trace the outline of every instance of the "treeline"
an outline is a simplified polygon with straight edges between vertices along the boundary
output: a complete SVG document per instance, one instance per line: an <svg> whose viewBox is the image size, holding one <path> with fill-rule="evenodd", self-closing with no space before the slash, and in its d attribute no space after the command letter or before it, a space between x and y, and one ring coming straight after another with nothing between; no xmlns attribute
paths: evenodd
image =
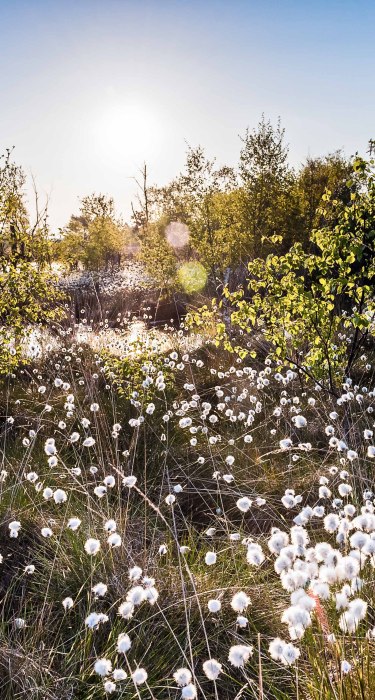
<svg viewBox="0 0 375 700"><path fill-rule="evenodd" d="M113 200L103 195L92 195L82 200L79 214L71 217L66 227L62 229L54 247L54 256L72 269L79 265L87 269L109 268L119 264L129 250L139 249L137 253L159 287L172 288L178 285L178 272L182 260L199 260L208 273L211 286L217 288L228 283L232 286L245 279L248 262L257 257L265 258L269 252L285 253L295 242L300 242L306 251L310 247L312 230L325 224L319 209L326 193L345 204L349 203L354 184L348 185L352 172L351 162L339 151L317 158L310 157L297 169L290 166L284 130L279 121L275 127L263 116L256 128L247 130L240 142L238 167L217 166L216 161L208 159L202 147L188 149L184 170L165 187L149 185L146 167L142 171L137 200L133 207L132 220L128 226L116 215ZM185 224L189 232L188 241L182 246L172 244L165 232L173 221Z"/></svg>
<svg viewBox="0 0 375 700"><path fill-rule="evenodd" d="M52 260L59 260L68 268L80 266L94 270L115 267L135 242L139 248L138 254L158 287L173 290L181 288L190 295L207 287L207 295L218 301L218 340L225 339L228 349L234 349L234 327L250 336L255 328L275 348L277 358L298 367L301 349L308 360L308 374L321 372L329 378L332 393L336 393L337 377L349 372L360 351L374 334L375 322L374 284L375 276L375 203L374 142L370 142L370 161L357 156L349 162L339 153L308 160L297 170L290 166L282 128L262 119L257 128L244 135L237 168L221 167L207 159L202 148L189 149L184 171L165 187L149 186L145 167L138 200L134 206L131 226L116 215L113 200L103 195L92 195L82 200L79 215L72 216L57 238L50 234L46 211L37 211L32 223L25 202L25 174L13 161L9 150L0 160L0 373L15 366L22 354L22 343L33 325L55 321L64 314L63 301L51 269ZM202 313L196 322L202 323Z"/></svg>
<svg viewBox="0 0 375 700"><path fill-rule="evenodd" d="M79 267L90 270L98 270L103 268L107 270L120 265L122 259L126 252L126 247L130 243L132 236L130 227L123 222L121 218L116 215L113 198L100 194L93 194L82 199L80 203L79 215L72 215L67 225L60 232L53 245L54 257L72 270Z"/></svg>
<svg viewBox="0 0 375 700"><path fill-rule="evenodd" d="M248 263L255 258L266 258L269 253L283 254L299 241L306 252L312 247L311 232L325 224L321 208L322 198L329 196L345 205L349 203L356 186L351 163L340 151L316 158L309 157L298 169L290 165L284 130L279 121L275 127L263 117L255 129L248 129L240 141L239 157L237 167L219 166L207 157L202 147L188 148L184 170L164 187L149 184L146 165L142 171L137 200L132 204L132 219L128 224L117 214L113 198L102 194L93 194L81 199L79 210L58 233L48 229L46 212L38 213L36 224L30 227L24 196L25 177L21 169L12 163L9 154L3 170L2 195L3 200L1 253L8 258L7 251L38 263L58 261L67 269L111 270L120 265L130 252L141 260L157 286L168 290L179 288L181 264L188 261L199 261L207 273L210 293L227 285L232 289L246 280ZM188 232L180 244L167 234L176 223Z"/></svg>
<svg viewBox="0 0 375 700"><path fill-rule="evenodd" d="M275 127L263 117L254 130L247 130L241 141L238 167L217 167L215 160L208 160L202 147L188 149L184 171L165 187L148 187L145 172L142 190L134 216L135 232L141 243L141 257L151 272L157 270L160 285L173 284L182 253L175 251L165 238L166 227L173 221L185 222L191 235L184 252L187 257L195 257L204 265L216 287L229 283L235 285L246 278L247 263L255 258L265 258L271 252L283 254L296 242L300 242L306 251L311 245L311 231L325 224L320 209L325 194L347 205L356 185L349 182L352 174L352 163L339 151L320 158L308 158L299 169L292 168L288 160L288 147L285 142L285 133L279 122Z"/></svg>

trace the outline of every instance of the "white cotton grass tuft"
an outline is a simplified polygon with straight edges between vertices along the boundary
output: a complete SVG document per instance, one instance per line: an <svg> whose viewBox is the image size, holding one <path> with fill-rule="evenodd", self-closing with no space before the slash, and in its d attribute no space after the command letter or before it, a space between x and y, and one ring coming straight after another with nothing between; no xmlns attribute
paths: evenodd
<svg viewBox="0 0 375 700"><path fill-rule="evenodd" d="M101 624L108 622L109 618L105 613L98 613L93 611L86 617L85 621L85 625L90 629L97 630Z"/></svg>
<svg viewBox="0 0 375 700"><path fill-rule="evenodd" d="M184 700L195 700L197 697L197 690L195 685L191 683L190 683L183 687L181 693L181 698Z"/></svg>
<svg viewBox="0 0 375 700"><path fill-rule="evenodd" d="M24 569L24 573L30 575L34 573L35 573L35 565L31 564L27 565L26 565Z"/></svg>
<svg viewBox="0 0 375 700"><path fill-rule="evenodd" d="M215 564L217 560L217 554L214 552L210 551L206 553L205 557L205 561L206 565L210 566Z"/></svg>
<svg viewBox="0 0 375 700"><path fill-rule="evenodd" d="M94 494L99 498L103 498L107 491L107 489L105 485L99 485L94 488Z"/></svg>
<svg viewBox="0 0 375 700"><path fill-rule="evenodd" d="M220 611L221 607L221 601L217 599L210 599L207 604L208 608L211 613L216 613Z"/></svg>
<svg viewBox="0 0 375 700"><path fill-rule="evenodd" d="M104 530L110 533L112 533L116 531L117 529L117 524L115 520L113 519L108 519L104 524Z"/></svg>
<svg viewBox="0 0 375 700"><path fill-rule="evenodd" d="M67 527L73 531L73 532L77 531L81 524L81 520L80 519L76 517L73 517L68 519Z"/></svg>
<svg viewBox="0 0 375 700"><path fill-rule="evenodd" d="M247 548L247 553L246 557L248 565L256 566L260 566L264 562L265 558L262 549L260 545L256 543L250 543Z"/></svg>
<svg viewBox="0 0 375 700"><path fill-rule="evenodd" d="M138 585L133 587L129 590L125 599L129 602L134 606L138 606L145 601L146 597L146 591L142 586Z"/></svg>
<svg viewBox="0 0 375 700"><path fill-rule="evenodd" d="M92 592L98 597L103 597L107 592L108 588L107 584L100 582L99 582L92 587Z"/></svg>
<svg viewBox="0 0 375 700"><path fill-rule="evenodd" d="M27 625L26 626L26 621L24 618L20 618L18 617L14 619L14 626L18 629L20 630L25 628Z"/></svg>
<svg viewBox="0 0 375 700"><path fill-rule="evenodd" d="M129 580L135 582L139 580L142 576L142 570L143 569L138 566L133 566L129 571Z"/></svg>
<svg viewBox="0 0 375 700"><path fill-rule="evenodd" d="M222 665L215 659L209 659L203 663L203 670L208 679L213 681L217 679L222 670Z"/></svg>
<svg viewBox="0 0 375 700"><path fill-rule="evenodd" d="M279 638L274 638L270 643L269 647L269 651L271 658L282 663L282 664L287 666L292 665L297 661L300 655L300 650L295 646L292 643L288 643L283 640Z"/></svg>
<svg viewBox="0 0 375 700"><path fill-rule="evenodd" d="M113 670L113 675L114 681L121 681L126 679L127 678L127 674L125 670L118 668L117 670L117 668Z"/></svg>
<svg viewBox="0 0 375 700"><path fill-rule="evenodd" d="M87 554L91 555L89 556L94 556L99 552L100 548L100 541L94 538L88 538L85 543L84 548Z"/></svg>
<svg viewBox="0 0 375 700"><path fill-rule="evenodd" d="M54 493L53 495L53 499L56 504L60 504L66 502L67 500L67 496L66 492L62 489L57 489Z"/></svg>
<svg viewBox="0 0 375 700"><path fill-rule="evenodd" d="M20 521L11 521L8 526L9 530L9 534L10 538L17 538L20 530L21 529L21 525Z"/></svg>
<svg viewBox="0 0 375 700"><path fill-rule="evenodd" d="M103 677L107 676L111 673L112 669L112 665L111 661L105 658L101 658L97 659L94 665L94 669L97 674Z"/></svg>
<svg viewBox="0 0 375 700"><path fill-rule="evenodd" d="M285 450L290 449L293 445L293 443L291 439L289 438L284 438L286 439L281 439L279 443L280 447L281 450Z"/></svg>
<svg viewBox="0 0 375 700"><path fill-rule="evenodd" d="M143 684L147 681L148 675L148 674L144 668L137 667L139 668L135 669L131 675L131 677L135 685L138 686Z"/></svg>
<svg viewBox="0 0 375 700"><path fill-rule="evenodd" d="M130 650L131 646L131 641L129 635L126 633L120 633L118 637L117 644L117 649L118 653L125 654Z"/></svg>
<svg viewBox="0 0 375 700"><path fill-rule="evenodd" d="M249 645L238 644L240 645L234 645L230 647L228 657L230 664L236 668L243 668L248 661L250 657L253 653L253 647Z"/></svg>
<svg viewBox="0 0 375 700"><path fill-rule="evenodd" d="M45 443L45 445L44 450L47 456L51 456L56 454L57 450L54 438L48 438Z"/></svg>
<svg viewBox="0 0 375 700"><path fill-rule="evenodd" d="M133 488L135 485L137 481L137 478L133 475L129 475L131 476L124 476L122 484L128 488Z"/></svg>
<svg viewBox="0 0 375 700"><path fill-rule="evenodd" d="M122 543L122 541L121 536L116 532L112 533L111 533L107 539L108 544L113 548L120 547Z"/></svg>
<svg viewBox="0 0 375 700"><path fill-rule="evenodd" d="M41 533L44 538L49 538L53 536L53 532L51 528L49 527L44 527L41 529Z"/></svg>
<svg viewBox="0 0 375 700"><path fill-rule="evenodd" d="M190 670L186 668L183 667L178 669L173 673L173 677L177 685L180 687L186 686L191 682L192 678L192 674Z"/></svg>
<svg viewBox="0 0 375 700"><path fill-rule="evenodd" d="M116 685L113 681L109 680L106 680L104 683L104 691L108 694L112 694L110 693L116 692Z"/></svg>
<svg viewBox="0 0 375 700"><path fill-rule="evenodd" d="M241 628L246 628L248 624L248 620L245 616L241 615L239 615L238 617L237 615L236 624Z"/></svg>
<svg viewBox="0 0 375 700"><path fill-rule="evenodd" d="M236 504L238 509L242 512L244 513L248 512L252 505L252 500L245 496L237 500Z"/></svg>
<svg viewBox="0 0 375 700"><path fill-rule="evenodd" d="M236 612L244 612L251 603L249 596L243 591L240 591L233 595L231 602L232 609Z"/></svg>
<svg viewBox="0 0 375 700"><path fill-rule="evenodd" d="M297 415L292 417L292 421L295 427L300 429L306 427L307 425L307 421L305 417L301 415Z"/></svg>
<svg viewBox="0 0 375 700"><path fill-rule="evenodd" d="M339 623L340 628L344 633L348 633L350 634L355 633L361 621L366 617L367 609L367 603L363 600L359 598L354 599L348 603L348 609L340 616Z"/></svg>
<svg viewBox="0 0 375 700"><path fill-rule="evenodd" d="M135 607L133 603L130 601L123 601L125 602L121 603L118 609L118 614L126 620L130 620L133 616Z"/></svg>

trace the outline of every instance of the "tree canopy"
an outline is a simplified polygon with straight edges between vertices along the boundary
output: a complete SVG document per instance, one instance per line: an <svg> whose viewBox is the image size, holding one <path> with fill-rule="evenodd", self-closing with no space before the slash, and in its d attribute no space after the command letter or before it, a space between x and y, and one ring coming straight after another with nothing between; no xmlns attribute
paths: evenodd
<svg viewBox="0 0 375 700"><path fill-rule="evenodd" d="M288 159L288 146L285 142L285 133L279 120L275 126L263 116L255 129L246 131L242 139L238 167L218 166L215 159L209 159L201 146L188 148L184 170L173 180L164 187L148 187L145 177L142 186L142 205L136 213L135 219L143 248L150 248L151 241L144 233L151 224L158 224L159 238L170 221L186 223L190 232L188 254L201 262L208 272L211 283L218 293L228 283L234 288L239 281L244 282L248 262L258 257L265 259L270 252L284 253L298 241L306 251L311 249L311 235L313 228L324 223L320 209L321 200L327 188L339 202L348 203L354 186L346 186L352 170L350 162L338 151L321 158L309 158L297 169L290 166ZM141 257L148 263L145 249ZM166 247L165 254L171 256L171 250ZM154 264L151 254L149 258L152 268Z"/></svg>
<svg viewBox="0 0 375 700"><path fill-rule="evenodd" d="M127 244L130 240L130 228L116 215L113 199L102 194L93 194L82 198L78 215L72 215L67 226L60 231L60 236L55 245L56 256L63 263L72 269L80 265L85 269L92 270L107 269L115 265L119 265Z"/></svg>
<svg viewBox="0 0 375 700"><path fill-rule="evenodd" d="M11 161L11 152L7 151L0 161L0 348L0 374L8 373L19 362L22 351L22 345L27 339L34 325L57 319L62 311L56 304L61 298L56 286L54 276L50 273L49 265L51 249L45 212L41 214L37 212L35 222L31 224L28 216L25 199L25 175L21 168Z"/></svg>
<svg viewBox="0 0 375 700"><path fill-rule="evenodd" d="M296 243L284 254L270 253L265 260L258 258L249 262L247 287L232 293L227 290L226 296L232 308L231 321L234 327L249 333L257 329L269 343L270 351L276 361L296 367L306 376L318 381L328 378L327 388L335 395L344 376L348 376L369 334L374 333L375 321L374 287L375 271L375 188L374 161L356 157L352 164L352 177L345 186L351 193L349 201L338 200L327 190L317 214L322 225L311 232L311 240L315 252L306 252L300 242ZM219 324L219 337L225 338L224 324ZM227 341L228 348L234 346Z"/></svg>

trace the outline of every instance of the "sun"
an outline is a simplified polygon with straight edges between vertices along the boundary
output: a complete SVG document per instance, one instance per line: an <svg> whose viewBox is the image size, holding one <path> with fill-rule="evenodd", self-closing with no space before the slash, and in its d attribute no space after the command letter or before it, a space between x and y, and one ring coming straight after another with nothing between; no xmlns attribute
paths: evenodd
<svg viewBox="0 0 375 700"><path fill-rule="evenodd" d="M161 153L163 137L163 128L162 121L155 108L136 102L118 102L105 106L95 117L92 128L93 146L98 157L114 164L127 162L131 164L145 162Z"/></svg>

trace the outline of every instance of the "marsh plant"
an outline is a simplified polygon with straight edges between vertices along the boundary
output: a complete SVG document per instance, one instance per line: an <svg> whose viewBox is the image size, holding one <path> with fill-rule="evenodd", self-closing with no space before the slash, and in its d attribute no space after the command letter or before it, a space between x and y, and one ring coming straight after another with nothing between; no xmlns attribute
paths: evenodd
<svg viewBox="0 0 375 700"><path fill-rule="evenodd" d="M98 698L108 696L130 698L370 698L375 688L372 658L375 642L373 570L375 562L373 366L366 354L361 356L355 378L344 381L337 399L290 369L283 369L268 357L249 362L222 352L209 342L191 353L181 346L181 335L175 335L175 349L146 358L140 354L134 371L69 341L69 334L62 330L58 348L6 378L3 389L1 497L2 528L1 565L2 616L1 621L0 681L3 698ZM343 420L349 410L353 427L348 441Z"/></svg>
<svg viewBox="0 0 375 700"><path fill-rule="evenodd" d="M375 220L373 163L356 158L352 165L353 180L345 183L349 201L326 192L318 227L312 230L308 252L299 240L286 253L272 233L264 244L277 247L265 257L248 261L246 286L233 292L222 278L213 306L191 312L189 322L163 328L163 335L146 332L151 308L143 308L143 333L133 332L134 312L119 310L113 330L106 315L96 324L85 308L79 308L71 323L57 323L65 308L48 269L48 237L42 227L30 228L22 203L22 175L7 158L2 170L4 196L0 208L7 243L0 252L0 284L6 299L1 307L0 520L0 681L1 699L92 700L108 697L144 700L241 700L368 700L375 695L373 656L375 648L374 577L375 558L374 315L373 289ZM221 196L211 185L231 176L227 171L216 172L199 151L190 155L190 176L174 183L181 198L194 183L196 195L189 225L203 243L208 203L220 207ZM207 265L200 260L183 262L184 276L197 292L206 282ZM47 334L39 334L37 352L25 353L22 344L36 324L47 324ZM72 222L71 239L86 233L85 222ZM243 168L253 153L254 143L248 134L243 157ZM288 181L285 169L275 168L273 183ZM165 250L165 240L153 250L156 257ZM262 134L274 143L266 123ZM99 214L115 234L107 214ZM257 181L245 181L252 192ZM226 259L222 273L233 263Z"/></svg>

